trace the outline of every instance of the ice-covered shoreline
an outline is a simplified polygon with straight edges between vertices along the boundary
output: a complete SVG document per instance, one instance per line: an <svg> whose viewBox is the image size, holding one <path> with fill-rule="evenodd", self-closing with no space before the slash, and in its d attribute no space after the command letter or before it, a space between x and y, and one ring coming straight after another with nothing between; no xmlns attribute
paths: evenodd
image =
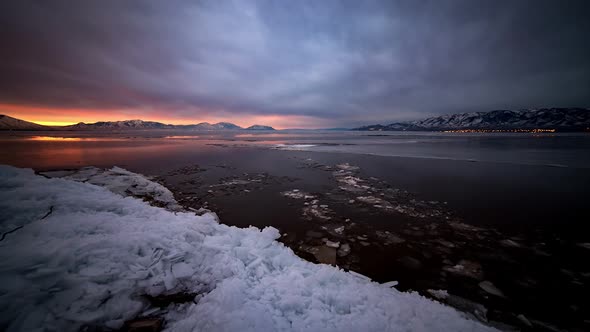
<svg viewBox="0 0 590 332"><path fill-rule="evenodd" d="M168 211L132 197L122 197L126 190L115 193L107 177L101 178L101 186L58 178L49 179L35 174L32 170L0 166L0 230L4 233L19 228L0 241L0 329L9 331L38 330L74 331L85 325L118 329L125 321L153 309L142 297L183 292L199 294L193 302L171 305L161 312L166 321L165 329L172 331L273 331L277 330L312 331L483 331L492 329L465 317L462 313L414 293L404 293L331 266L308 263L275 240L281 235L275 228L237 228L219 224L213 212L198 216L193 213Z"/></svg>

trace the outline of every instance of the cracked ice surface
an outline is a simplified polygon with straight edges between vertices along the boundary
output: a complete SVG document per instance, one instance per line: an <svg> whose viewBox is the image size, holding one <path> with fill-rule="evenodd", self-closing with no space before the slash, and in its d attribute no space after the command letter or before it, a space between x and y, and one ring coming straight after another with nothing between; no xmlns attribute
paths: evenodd
<svg viewBox="0 0 590 332"><path fill-rule="evenodd" d="M63 331L77 331L83 326L96 326L117 329L127 320L150 308L150 304L140 300L141 295L148 294L153 296L181 291L200 293L197 303L176 304L167 307L166 331L283 331L287 330L330 331L487 331L491 329L467 318L453 309L413 293L404 293L334 267L310 263L301 259L277 241L279 232L270 226L262 230L252 227L243 229L219 224L213 212L199 216L185 212L174 213L132 197L123 197L108 190L109 184L108 175L104 177L105 187L59 178L48 179L34 174L32 170L0 166L0 224L17 223L24 226L0 243L0 330L16 331L48 328ZM52 205L54 210L46 219L40 220Z"/></svg>

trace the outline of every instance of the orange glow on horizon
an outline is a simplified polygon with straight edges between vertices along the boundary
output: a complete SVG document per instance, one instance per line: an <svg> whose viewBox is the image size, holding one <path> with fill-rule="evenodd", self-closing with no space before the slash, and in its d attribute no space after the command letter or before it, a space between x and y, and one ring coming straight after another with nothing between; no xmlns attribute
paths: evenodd
<svg viewBox="0 0 590 332"><path fill-rule="evenodd" d="M72 137L61 137L43 136L35 136L27 138L27 140L38 141L80 141L84 140L82 138Z"/></svg>
<svg viewBox="0 0 590 332"><path fill-rule="evenodd" d="M33 136L24 139L30 141L49 141L68 142L72 142L93 141L123 141L126 139L124 138L100 137L71 137L49 136Z"/></svg>
<svg viewBox="0 0 590 332"><path fill-rule="evenodd" d="M76 122L71 122L53 121L41 121L29 120L21 119L23 120L31 122L42 125L49 126L65 126L69 125L76 124Z"/></svg>
<svg viewBox="0 0 590 332"><path fill-rule="evenodd" d="M318 123L317 119L308 116L288 115L278 115L228 114L222 117L214 114L222 112L208 112L203 116L192 118L179 118L160 114L164 112L152 111L142 112L137 110L87 109L56 108L0 104L0 113L26 121L49 126L62 126L75 124L80 122L89 123L104 121L118 121L138 119L177 125L195 124L203 122L215 123L222 122L230 122L245 128L255 124L271 126L276 129L295 128L316 128L312 126L308 123Z"/></svg>

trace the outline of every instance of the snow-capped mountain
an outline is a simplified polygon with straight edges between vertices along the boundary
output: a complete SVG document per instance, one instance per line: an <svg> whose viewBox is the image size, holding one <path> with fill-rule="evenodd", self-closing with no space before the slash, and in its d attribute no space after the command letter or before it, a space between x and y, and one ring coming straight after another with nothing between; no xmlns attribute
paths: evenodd
<svg viewBox="0 0 590 332"><path fill-rule="evenodd" d="M211 124L207 122L203 122L198 124L192 125L179 125L175 126L176 128L181 129L186 129L207 130L236 130L243 129L243 128L234 124L226 122L221 122L213 124Z"/></svg>
<svg viewBox="0 0 590 332"><path fill-rule="evenodd" d="M231 129L229 130L236 129L243 129L243 128L239 126L232 123L226 122L220 122L213 125L217 127L217 129Z"/></svg>
<svg viewBox="0 0 590 332"><path fill-rule="evenodd" d="M61 126L45 126L25 121L4 115L0 115L0 130L70 130L74 131L81 130L129 130L142 129L146 130L157 129L165 129L204 130L244 130L244 128L229 122L210 123L204 122L196 124L180 125L165 124L159 122L138 120L110 121L104 121L93 123L87 123L81 122L73 125ZM275 130L271 126L254 125L245 129L249 130Z"/></svg>
<svg viewBox="0 0 590 332"><path fill-rule="evenodd" d="M408 131L428 131L449 130L478 129L485 130L552 129L566 131L586 131L590 126L590 110L582 108L542 108L544 109L526 110L498 110L487 112L481 112L465 113L446 115L413 121L394 123L387 125L374 125L357 128L354 130L365 130Z"/></svg>
<svg viewBox="0 0 590 332"><path fill-rule="evenodd" d="M81 122L77 124L68 126L64 126L63 129L80 130L105 129L113 130L126 129L172 129L176 126L160 123L158 122L146 121L135 119L137 120L111 121L103 122L99 122L88 124Z"/></svg>
<svg viewBox="0 0 590 332"><path fill-rule="evenodd" d="M111 130L134 129L179 129L202 130L237 130L242 129L241 127L231 123L225 122L221 122L212 124L207 122L197 123L199 124L178 125L166 124L158 122L138 120L126 120L124 121L100 122L89 124L83 123L79 123L75 125L64 127L64 129L83 130L93 130L104 129Z"/></svg>
<svg viewBox="0 0 590 332"><path fill-rule="evenodd" d="M18 119L5 115L0 115L0 130L52 130L52 127L45 126L30 122Z"/></svg>
<svg viewBox="0 0 590 332"><path fill-rule="evenodd" d="M247 130L276 130L273 127L261 125L253 125L247 128L245 129Z"/></svg>

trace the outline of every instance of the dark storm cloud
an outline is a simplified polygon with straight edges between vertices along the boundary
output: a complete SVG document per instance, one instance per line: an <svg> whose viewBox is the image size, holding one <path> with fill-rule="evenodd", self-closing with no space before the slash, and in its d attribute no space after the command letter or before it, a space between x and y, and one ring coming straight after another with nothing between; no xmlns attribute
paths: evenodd
<svg viewBox="0 0 590 332"><path fill-rule="evenodd" d="M58 107L137 109L147 113L166 111L183 117L207 111L253 114L305 115L334 120L334 124L344 125L414 118L440 113L526 107L559 106L590 106L590 2L586 1L465 1L343 1L24 1L3 2L0 6L0 102Z"/></svg>

